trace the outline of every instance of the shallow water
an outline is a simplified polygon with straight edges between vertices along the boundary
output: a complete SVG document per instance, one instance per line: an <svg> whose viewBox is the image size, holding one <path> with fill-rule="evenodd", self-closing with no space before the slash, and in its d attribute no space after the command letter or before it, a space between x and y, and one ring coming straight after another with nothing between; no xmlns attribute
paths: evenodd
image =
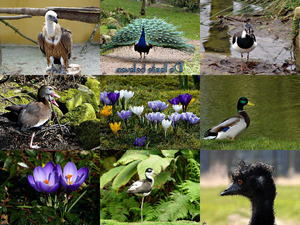
<svg viewBox="0 0 300 225"><path fill-rule="evenodd" d="M237 58L241 57L239 53L232 49L231 45L232 37L235 32L229 31L228 27L224 29L220 29L220 26L211 26L210 23L211 21L216 19L216 14L225 16L230 13L239 14L240 10L246 6L236 1L230 0L200 0L200 47L200 52L207 52L223 54L229 57L229 56ZM290 58L290 53L288 49L290 44L283 40L279 38L277 39L268 37L264 34L260 34L260 32L257 28L254 32L258 45L250 54L250 59L258 59L265 60L271 63L276 63L283 64L285 60ZM255 12L262 9L260 7L255 5L251 5L251 10ZM238 30L242 30L244 28L244 24L242 22ZM244 54L244 58L247 56Z"/></svg>
<svg viewBox="0 0 300 225"><path fill-rule="evenodd" d="M237 115L237 102L240 97L246 97L257 106L245 106L244 108L251 120L249 128L238 138L248 138L265 137L274 139L295 140L300 140L300 76L201 76L201 95L200 99L201 131L201 137L203 137L205 131L227 118Z"/></svg>

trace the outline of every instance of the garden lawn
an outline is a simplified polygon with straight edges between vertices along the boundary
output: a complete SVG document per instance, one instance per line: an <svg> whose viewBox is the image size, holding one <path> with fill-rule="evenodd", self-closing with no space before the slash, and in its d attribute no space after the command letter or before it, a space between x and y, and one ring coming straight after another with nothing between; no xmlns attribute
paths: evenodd
<svg viewBox="0 0 300 225"><path fill-rule="evenodd" d="M201 150L299 150L300 148L300 141L282 140L278 140L262 137L258 138L246 138L240 139L238 138L232 141L230 140L204 140L202 138L200 142Z"/></svg>
<svg viewBox="0 0 300 225"><path fill-rule="evenodd" d="M159 18L164 19L168 22L178 26L178 30L184 32L184 37L190 39L199 40L200 26L199 13L192 13L184 12L182 8L165 5L159 5L160 7L156 4L157 5L147 6L146 11L146 18L152 18L156 17ZM101 9L109 11L115 10L116 8L121 7L131 12L136 15L140 15L141 6L142 2L135 1L121 0L115 0L113 1L105 1L101 2Z"/></svg>
<svg viewBox="0 0 300 225"><path fill-rule="evenodd" d="M145 124L142 126L138 125L138 119L136 115L132 113L129 120L135 119L135 125L126 130L125 125L121 118L116 114L113 116L105 117L99 114L101 131L100 138L100 149L115 149L119 150L128 149L139 149L143 148L148 149L180 149L199 150L200 146L200 123L196 124L189 128L185 126L181 120L179 122L180 126L178 126L177 134L174 133L172 126L167 130L167 138L165 138L165 132L160 122L158 125L158 132L148 125L148 121L145 117ZM99 78L101 86L101 92L105 91L110 92L117 90L129 90L134 92L134 96L128 101L127 110L129 110L129 105L134 106L144 106L144 110L141 116L152 112L148 105L148 101L160 100L170 105L168 108L162 112L167 116L175 112L168 101L178 96L178 95L187 93L191 95L195 100L186 110L195 114L199 117L200 115L200 91L195 88L192 80L192 76L189 76L189 90L181 90L179 83L179 76L102 76ZM134 147L133 144L137 137L142 137L147 136L146 146L140 147ZM113 133L110 129L109 123L113 122L121 123L122 130L118 131L118 136ZM99 107L102 109L103 105Z"/></svg>
<svg viewBox="0 0 300 225"><path fill-rule="evenodd" d="M200 192L200 198L201 202L200 211L200 224L206 222L206 224L221 225L227 224L228 216L233 214L237 214L242 217L250 220L251 212L251 206L250 202L247 198L240 196L220 196L220 193L227 187L215 188L205 188L201 187ZM289 225L290 224L299 224L295 221L300 221L300 214L298 213L300 209L300 187L296 186L291 187L287 186L277 186L277 194L274 205L275 210L275 214L276 220L278 220L283 224Z"/></svg>

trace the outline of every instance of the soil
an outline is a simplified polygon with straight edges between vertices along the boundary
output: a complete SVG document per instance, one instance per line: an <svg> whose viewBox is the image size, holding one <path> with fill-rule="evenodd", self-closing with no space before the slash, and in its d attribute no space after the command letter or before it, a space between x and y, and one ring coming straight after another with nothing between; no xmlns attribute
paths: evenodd
<svg viewBox="0 0 300 225"><path fill-rule="evenodd" d="M40 150L78 150L82 148L78 139L74 131L70 126L66 125L61 128L57 123L54 114L52 114L52 120L53 122L46 125L39 131L36 132L33 143L41 147ZM30 149L29 146L32 131L21 132L15 128L15 122L11 122L6 118L1 116L4 113L0 112L0 146L0 150L19 150ZM44 80L42 76L11 76L8 81L6 81L0 85L0 93L4 90L9 90L14 89L13 82L26 86L34 86L38 87L44 84ZM63 76L54 76L50 84L51 85L55 84L55 90L63 91L72 88L76 88L77 83L84 82L84 77ZM11 102L8 103L7 100L0 96L0 104L11 105Z"/></svg>
<svg viewBox="0 0 300 225"><path fill-rule="evenodd" d="M172 68L174 68L175 64L179 62L190 61L192 60L193 54L188 53L173 49L164 48L158 47L153 47L150 51L146 58L140 59L140 56L138 52L134 51L133 46L128 46L114 49L112 53L100 56L100 74L103 75L140 75L149 74L153 75L160 74L172 74ZM145 72L136 70L136 72L118 72L117 69L120 68L133 68L136 62L136 68L143 68L145 62ZM161 71L157 73L152 71L150 73L147 69L155 67L155 69L160 68L165 68L167 62L167 73ZM200 44L198 40L188 40L188 43L195 46L197 48L199 48ZM179 70L179 67L176 68Z"/></svg>
<svg viewBox="0 0 300 225"><path fill-rule="evenodd" d="M249 70L242 70L241 67L242 61L240 53L233 51L231 56L227 56L224 54L219 54L212 52L201 52L200 71L200 75L235 75L248 74L259 75L257 74L278 75L293 74L297 73L296 68L291 59L291 44L292 22L291 20L282 22L280 19L272 20L262 17L253 17L250 21L254 31L258 45L250 54L249 66ZM235 33L241 30L243 18L230 16L230 20L222 19L221 23L223 27L228 27L229 29L228 33L231 37ZM246 65L246 60L247 54L244 54L244 65Z"/></svg>
<svg viewBox="0 0 300 225"><path fill-rule="evenodd" d="M42 75L46 74L47 61L40 50L37 46L6 45L2 45L2 67L0 64L0 74L7 75ZM85 53L80 54L80 51L83 45L73 45L71 58L69 62L71 64L79 64L82 70L81 73L83 75L99 75L100 71L100 67L99 63L100 59L100 51L99 46L95 45L89 45L84 52Z"/></svg>

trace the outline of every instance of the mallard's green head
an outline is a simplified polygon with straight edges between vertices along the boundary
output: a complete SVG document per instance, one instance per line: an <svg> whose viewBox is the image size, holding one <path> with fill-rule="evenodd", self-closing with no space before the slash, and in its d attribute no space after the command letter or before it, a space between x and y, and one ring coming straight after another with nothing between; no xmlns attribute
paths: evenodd
<svg viewBox="0 0 300 225"><path fill-rule="evenodd" d="M242 111L244 106L246 105L255 106L254 104L249 101L246 97L242 97L238 100L237 109L238 111Z"/></svg>

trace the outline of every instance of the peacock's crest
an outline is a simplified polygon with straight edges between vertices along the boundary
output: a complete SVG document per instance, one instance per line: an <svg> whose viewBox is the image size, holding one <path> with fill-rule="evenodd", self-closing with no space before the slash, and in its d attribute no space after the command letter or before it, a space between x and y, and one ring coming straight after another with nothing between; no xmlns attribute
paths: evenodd
<svg viewBox="0 0 300 225"><path fill-rule="evenodd" d="M146 42L154 46L177 49L183 51L190 52L194 52L195 47L186 43L186 39L182 37L183 32L175 30L177 27L167 22L162 19L158 19L154 18L155 19L137 19L127 26L117 32L117 34L113 37L111 41L102 46L101 47L101 53L109 50L115 48L132 45L138 42L140 37L141 37L142 27L144 27Z"/></svg>

